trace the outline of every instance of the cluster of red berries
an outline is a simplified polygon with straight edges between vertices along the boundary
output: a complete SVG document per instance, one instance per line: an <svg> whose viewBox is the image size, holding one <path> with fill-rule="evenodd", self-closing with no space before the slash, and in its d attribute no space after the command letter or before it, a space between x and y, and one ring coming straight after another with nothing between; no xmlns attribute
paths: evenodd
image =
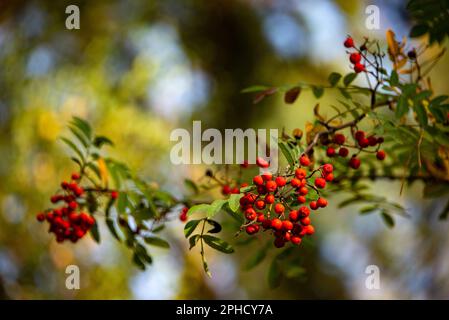
<svg viewBox="0 0 449 320"><path fill-rule="evenodd" d="M366 133L364 131L358 130L353 135L355 141L355 145L346 145L346 137L340 133L336 133L333 137L330 145L327 147L326 152L327 156L332 157L338 156L343 157L347 157L349 153L349 149L347 147L355 148L361 151L367 148L377 146L376 155L377 160L383 160L386 158L386 154L384 150L379 150L380 145L384 142L383 137L377 137L374 135L366 136ZM356 169L360 168L361 162L355 153L351 158L348 163L349 167Z"/></svg>
<svg viewBox="0 0 449 320"><path fill-rule="evenodd" d="M90 215L86 213L77 211L79 208L79 201L82 197L84 193L83 188L76 183L80 178L79 173L74 173L71 177L73 181L69 183L65 181L61 183L62 192L64 193L53 195L50 199L53 204L64 202L63 206L48 211L37 215L37 220L41 222L47 220L50 225L49 232L55 233L57 242L62 242L67 239L68 239L74 242L83 237L95 223L95 219Z"/></svg>
<svg viewBox="0 0 449 320"><path fill-rule="evenodd" d="M266 172L253 178L254 189L244 194L240 201L240 207L246 218L245 231L250 235L258 233L261 228L266 231L271 231L275 238L274 245L278 248L282 248L288 241L298 246L301 242L303 237L307 235L312 235L315 231L314 227L311 225L310 210L315 210L326 207L328 203L325 199L319 196L319 190L325 188L326 183L333 180L333 168L331 164L324 164L315 170L307 171L312 162L305 154L299 158L300 165L293 173L284 176L279 175L275 178L270 172ZM309 194L310 189L316 192L317 196L315 197ZM307 201L309 201L309 206L305 206ZM314 177L318 172L319 176L315 178ZM310 181L314 178L313 183Z"/></svg>
<svg viewBox="0 0 449 320"><path fill-rule="evenodd" d="M358 51L356 52L349 52L349 58L350 62L354 65L354 70L357 74L361 72L366 71L366 69L365 65L361 63L362 59L362 54ZM354 40L350 37L347 37L345 41L344 42L344 46L349 49L353 48L357 48L355 46Z"/></svg>
<svg viewBox="0 0 449 320"><path fill-rule="evenodd" d="M186 222L188 218L187 213L189 209L188 207L183 207L179 215L179 219L183 222Z"/></svg>
<svg viewBox="0 0 449 320"><path fill-rule="evenodd" d="M55 234L57 242L62 242L65 240L69 240L75 243L87 233L95 223L94 217L88 213L81 211L81 207L86 200L82 197L85 193L84 189L78 184L81 178L78 173L73 173L71 176L71 183L65 181L61 183L62 192L51 196L50 200L54 205L61 202L65 204L60 207L48 210L44 212L38 213L36 217L39 222L44 222L45 220L50 224L49 232ZM118 191L112 191L110 195L112 199L116 199L118 196Z"/></svg>

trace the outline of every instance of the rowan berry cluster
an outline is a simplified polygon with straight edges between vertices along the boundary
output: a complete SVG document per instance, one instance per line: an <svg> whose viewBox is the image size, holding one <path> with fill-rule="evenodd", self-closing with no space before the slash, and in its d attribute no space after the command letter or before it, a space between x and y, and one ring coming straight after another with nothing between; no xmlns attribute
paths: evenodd
<svg viewBox="0 0 449 320"><path fill-rule="evenodd" d="M349 37L348 36L344 42L344 46L349 49L356 49L354 53L354 51L349 51L348 53L350 62L353 64L354 72L358 73L367 71L366 70L366 66L362 63L363 55L360 53L365 50L367 50L366 49L365 45L362 45L359 51L356 47L353 38Z"/></svg>
<svg viewBox="0 0 449 320"><path fill-rule="evenodd" d="M36 217L39 222L47 221L50 225L49 232L55 234L57 242L62 242L65 240L69 240L75 243L85 235L92 227L95 223L95 219L91 214L87 213L82 210L86 203L85 190L79 184L81 177L78 173L71 174L71 182L63 181L61 184L61 191L51 197L50 200L53 204L63 203L61 206L38 213ZM117 191L111 191L110 194L111 199L115 199L119 196Z"/></svg>
<svg viewBox="0 0 449 320"><path fill-rule="evenodd" d="M344 134L338 133L334 134L331 140L323 142L323 144L327 145L326 153L328 157L334 157L338 156L344 158L349 155L349 148L355 149L357 153L353 154L348 163L349 167L353 169L358 169L361 164L361 160L356 156L361 152L375 153L378 160L383 160L386 158L386 154L384 150L380 150L380 146L384 141L383 137L376 137L375 135L371 135L367 136L365 132L361 130L356 130L358 131L353 132L353 144L348 143L346 138ZM369 150L371 149L375 146L375 150Z"/></svg>
<svg viewBox="0 0 449 320"><path fill-rule="evenodd" d="M333 180L333 168L331 164L325 164L314 170L309 157L304 155L299 158L300 166L292 173L274 176L270 172L266 172L253 178L253 188L240 199L240 207L246 218L245 231L250 235L256 234L262 229L273 234L275 238L274 243L275 247L282 248L288 241L299 246L304 236L313 234L315 230L311 223L310 212L327 206L327 200L320 196L320 190L326 188L326 183Z"/></svg>

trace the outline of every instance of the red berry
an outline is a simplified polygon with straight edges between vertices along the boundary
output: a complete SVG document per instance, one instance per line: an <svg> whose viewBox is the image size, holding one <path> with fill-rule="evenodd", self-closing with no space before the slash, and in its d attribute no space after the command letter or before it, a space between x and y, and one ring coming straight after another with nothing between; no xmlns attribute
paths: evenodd
<svg viewBox="0 0 449 320"><path fill-rule="evenodd" d="M275 181L267 181L265 186L267 191L269 192L273 192L276 191L277 187L277 185Z"/></svg>
<svg viewBox="0 0 449 320"><path fill-rule="evenodd" d="M71 210L75 210L78 206L77 202L73 201L71 201L68 205L68 206Z"/></svg>
<svg viewBox="0 0 449 320"><path fill-rule="evenodd" d="M365 132L360 130L358 132L357 130L354 136L356 140L359 140L365 138Z"/></svg>
<svg viewBox="0 0 449 320"><path fill-rule="evenodd" d="M51 196L50 200L52 203L56 203L61 200L61 196L57 195L52 195L54 196Z"/></svg>
<svg viewBox="0 0 449 320"><path fill-rule="evenodd" d="M299 216L298 212L297 210L294 210L290 211L289 215L289 219L294 222L296 222L298 220Z"/></svg>
<svg viewBox="0 0 449 320"><path fill-rule="evenodd" d="M282 221L280 219L276 218L275 218L271 220L271 227L276 230L281 230L282 228Z"/></svg>
<svg viewBox="0 0 449 320"><path fill-rule="evenodd" d="M112 191L111 194L111 199L117 199L119 194L118 191Z"/></svg>
<svg viewBox="0 0 449 320"><path fill-rule="evenodd" d="M188 215L187 217L187 212L181 212L180 217L179 215L179 219L183 222L187 221Z"/></svg>
<svg viewBox="0 0 449 320"><path fill-rule="evenodd" d="M290 182L291 186L295 188L299 187L301 185L301 181L299 179L295 178L293 178Z"/></svg>
<svg viewBox="0 0 449 320"><path fill-rule="evenodd" d="M327 174L331 173L333 172L333 168L332 164L324 164L322 168L323 168L323 171Z"/></svg>
<svg viewBox="0 0 449 320"><path fill-rule="evenodd" d="M275 181L278 187L282 187L286 185L286 179L284 177L280 177L280 176L276 178Z"/></svg>
<svg viewBox="0 0 449 320"><path fill-rule="evenodd" d="M325 208L328 204L327 200L323 198L319 198L317 201L317 203L318 207Z"/></svg>
<svg viewBox="0 0 449 320"><path fill-rule="evenodd" d="M247 234L251 235L256 233L259 230L254 226L256 225L250 225L246 227L246 230Z"/></svg>
<svg viewBox="0 0 449 320"><path fill-rule="evenodd" d="M349 57L351 63L356 64L360 62L362 57L361 56L359 53L351 53Z"/></svg>
<svg viewBox="0 0 449 320"><path fill-rule="evenodd" d="M306 217L310 215L310 211L308 207L303 206L299 208L298 212L300 213L300 217Z"/></svg>
<svg viewBox="0 0 449 320"><path fill-rule="evenodd" d="M264 181L268 181L272 180L272 174L269 172L264 172L262 175L262 177Z"/></svg>
<svg viewBox="0 0 449 320"><path fill-rule="evenodd" d="M275 200L275 199L274 195L270 194L269 194L265 197L264 201L265 199L265 203L269 204L273 204Z"/></svg>
<svg viewBox="0 0 449 320"><path fill-rule="evenodd" d="M298 199L298 202L302 204L306 202L306 198L305 197L301 195L302 196L298 196L297 201Z"/></svg>
<svg viewBox="0 0 449 320"><path fill-rule="evenodd" d="M73 180L79 180L80 179L80 175L77 173L72 173L71 178Z"/></svg>
<svg viewBox="0 0 449 320"><path fill-rule="evenodd" d="M358 142L358 143L361 148L365 148L369 146L369 141L368 139L364 137L364 138L359 139Z"/></svg>
<svg viewBox="0 0 449 320"><path fill-rule="evenodd" d="M378 142L376 137L374 136L370 136L369 138L368 136L368 141L370 146L375 146L377 143Z"/></svg>
<svg viewBox="0 0 449 320"><path fill-rule="evenodd" d="M334 177L335 176L331 173L330 173L326 175L325 178L326 181L329 182L333 181Z"/></svg>
<svg viewBox="0 0 449 320"><path fill-rule="evenodd" d="M242 164L239 165L243 168L248 168L249 166L249 164L247 160L244 160Z"/></svg>
<svg viewBox="0 0 449 320"><path fill-rule="evenodd" d="M36 215L36 219L40 222L43 222L45 219L45 214L43 213L39 213Z"/></svg>
<svg viewBox="0 0 449 320"><path fill-rule="evenodd" d="M262 213L258 215L257 218L257 222L259 222L263 223L265 221L265 217L263 213Z"/></svg>
<svg viewBox="0 0 449 320"><path fill-rule="evenodd" d="M266 201L260 200L259 200L255 202L255 207L260 210L264 209L266 205L265 202Z"/></svg>
<svg viewBox="0 0 449 320"><path fill-rule="evenodd" d="M347 148L343 147L342 146L339 150L339 156L344 157L345 157L349 154L349 150Z"/></svg>
<svg viewBox="0 0 449 320"><path fill-rule="evenodd" d="M300 157L300 163L302 166L306 166L306 167L310 165L310 160L308 156L304 155Z"/></svg>
<svg viewBox="0 0 449 320"><path fill-rule="evenodd" d="M288 220L284 220L282 223L282 229L286 231L292 230L293 228L293 224L292 222Z"/></svg>
<svg viewBox="0 0 449 320"><path fill-rule="evenodd" d="M81 195L84 193L84 189L83 188L78 186L79 187L75 188L74 192L77 197L83 196Z"/></svg>
<svg viewBox="0 0 449 320"><path fill-rule="evenodd" d="M222 187L222 191L221 191L223 195L229 195L231 192L231 187L229 185L225 185Z"/></svg>
<svg viewBox="0 0 449 320"><path fill-rule="evenodd" d="M384 160L386 156L386 155L385 151L381 150L379 150L376 154L376 158L379 160Z"/></svg>
<svg viewBox="0 0 449 320"><path fill-rule="evenodd" d="M307 176L307 172L303 168L299 168L295 170L295 176L296 178L301 180L305 178Z"/></svg>
<svg viewBox="0 0 449 320"><path fill-rule="evenodd" d="M358 73L362 72L366 70L364 65L360 63L358 63L354 65L354 70L357 74Z"/></svg>
<svg viewBox="0 0 449 320"><path fill-rule="evenodd" d="M326 180L323 178L320 177L315 179L315 185L317 188L321 188L321 189L325 187L326 185Z"/></svg>
<svg viewBox="0 0 449 320"><path fill-rule="evenodd" d="M344 40L344 45L346 48L350 48L354 47L354 42L352 38L353 37L347 37L345 41Z"/></svg>
<svg viewBox="0 0 449 320"><path fill-rule="evenodd" d="M341 145L344 144L345 140L345 136L342 134L335 134L333 139L334 143Z"/></svg>
<svg viewBox="0 0 449 320"><path fill-rule="evenodd" d="M266 187L263 185L259 185L257 188L257 192L261 195L266 194L267 192Z"/></svg>
<svg viewBox="0 0 449 320"><path fill-rule="evenodd" d="M311 224L311 219L309 217L305 217L301 219L300 222L303 226L307 226Z"/></svg>
<svg viewBox="0 0 449 320"><path fill-rule="evenodd" d="M262 176L258 175L259 176L255 176L253 179L253 182L254 184L259 186L263 184L264 183L263 180Z"/></svg>
<svg viewBox="0 0 449 320"><path fill-rule="evenodd" d="M307 195L308 191L309 190L305 187L301 187L299 190L299 194L304 196Z"/></svg>
<svg viewBox="0 0 449 320"><path fill-rule="evenodd" d="M334 156L336 152L334 148L330 147L328 147L326 151L326 153L328 157L332 157Z"/></svg>
<svg viewBox="0 0 449 320"><path fill-rule="evenodd" d="M283 204L279 203L277 203L274 208L274 211L278 214L282 214L285 210L285 208Z"/></svg>
<svg viewBox="0 0 449 320"><path fill-rule="evenodd" d="M315 230L313 226L311 225L309 225L304 228L305 232L307 235L311 235L315 233Z"/></svg>
<svg viewBox="0 0 449 320"><path fill-rule="evenodd" d="M67 189L69 187L69 183L65 181L61 183L62 190L63 189Z"/></svg>
<svg viewBox="0 0 449 320"><path fill-rule="evenodd" d="M240 192L239 188L237 187L235 187L231 189L231 194L239 194Z"/></svg>
<svg viewBox="0 0 449 320"><path fill-rule="evenodd" d="M256 160L256 164L261 168L267 168L269 167L269 163L263 158L262 157L258 157Z"/></svg>
<svg viewBox="0 0 449 320"><path fill-rule="evenodd" d="M284 233L283 238L285 242L286 242L290 241L291 237L291 233L289 233L288 231Z"/></svg>
<svg viewBox="0 0 449 320"><path fill-rule="evenodd" d="M309 205L312 210L316 210L318 207L317 202L315 201L311 201Z"/></svg>
<svg viewBox="0 0 449 320"><path fill-rule="evenodd" d="M361 163L360 159L359 159L355 156L351 157L351 158L349 162L349 166L353 169L358 169L360 167Z"/></svg>
<svg viewBox="0 0 449 320"><path fill-rule="evenodd" d="M290 240L293 244L298 245L301 243L301 238L298 236L292 236Z"/></svg>
<svg viewBox="0 0 449 320"><path fill-rule="evenodd" d="M276 238L274 242L274 246L277 248L281 248L285 245L285 241L281 238Z"/></svg>
<svg viewBox="0 0 449 320"><path fill-rule="evenodd" d="M272 220L268 219L265 219L262 223L263 228L266 229L271 228L272 226Z"/></svg>
<svg viewBox="0 0 449 320"><path fill-rule="evenodd" d="M256 219L257 217L257 213L253 210L255 209L250 208L245 211L245 216L247 220L251 221Z"/></svg>

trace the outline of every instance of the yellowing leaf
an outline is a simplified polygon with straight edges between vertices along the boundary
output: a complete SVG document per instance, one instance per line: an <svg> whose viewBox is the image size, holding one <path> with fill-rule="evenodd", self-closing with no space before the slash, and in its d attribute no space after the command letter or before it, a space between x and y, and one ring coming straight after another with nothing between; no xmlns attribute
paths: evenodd
<svg viewBox="0 0 449 320"><path fill-rule="evenodd" d="M100 174L103 186L107 186L108 182L108 172L106 164L103 158L99 157L97 161Z"/></svg>
<svg viewBox="0 0 449 320"><path fill-rule="evenodd" d="M386 38L388 46L388 50L391 55L395 57L397 56L399 52L399 48L397 43L395 39L395 33L390 29L389 28L386 32Z"/></svg>

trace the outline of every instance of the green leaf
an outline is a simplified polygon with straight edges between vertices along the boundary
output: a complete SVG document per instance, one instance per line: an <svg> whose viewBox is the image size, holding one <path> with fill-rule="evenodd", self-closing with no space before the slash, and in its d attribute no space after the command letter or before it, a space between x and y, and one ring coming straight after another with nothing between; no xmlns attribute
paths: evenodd
<svg viewBox="0 0 449 320"><path fill-rule="evenodd" d="M136 265L137 266L142 270L145 270L146 268L145 264L141 259L136 252L134 252L133 257L133 261Z"/></svg>
<svg viewBox="0 0 449 320"><path fill-rule="evenodd" d="M320 99L318 98L322 97L323 93L324 93L324 89L323 87L313 86L312 87L312 91L315 97L315 98Z"/></svg>
<svg viewBox="0 0 449 320"><path fill-rule="evenodd" d="M421 126L426 127L428 123L428 119L427 114L422 104L420 103L414 103L414 109L416 113L418 120Z"/></svg>
<svg viewBox="0 0 449 320"><path fill-rule="evenodd" d="M286 159L291 166L294 166L295 164L295 157L293 156L293 152L287 143L280 141L278 144L278 145Z"/></svg>
<svg viewBox="0 0 449 320"><path fill-rule="evenodd" d="M69 147L78 155L79 159L83 162L86 161L83 159L85 159L83 154L79 148L70 140L64 137L59 138Z"/></svg>
<svg viewBox="0 0 449 320"><path fill-rule="evenodd" d="M160 225L155 228L151 230L152 231L150 232L157 233L161 231L165 228L165 225L161 224L163 225Z"/></svg>
<svg viewBox="0 0 449 320"><path fill-rule="evenodd" d="M277 260L278 259L273 259L268 271L268 280L269 286L272 290L273 289L279 286L281 282L282 278L282 275L279 264Z"/></svg>
<svg viewBox="0 0 449 320"><path fill-rule="evenodd" d="M216 221L208 219L205 221L213 227L213 228L207 231L209 233L218 233L222 230L222 226Z"/></svg>
<svg viewBox="0 0 449 320"><path fill-rule="evenodd" d="M388 227L393 228L395 226L395 222L392 216L387 213L387 211L383 210L381 213L382 218L385 223Z"/></svg>
<svg viewBox="0 0 449 320"><path fill-rule="evenodd" d="M164 248L169 248L170 246L168 242L158 237L150 236L146 236L144 239L145 242L150 245L159 247Z"/></svg>
<svg viewBox="0 0 449 320"><path fill-rule="evenodd" d="M269 89L269 87L268 86L260 85L255 85L246 88L241 91L241 93L249 93L260 92Z"/></svg>
<svg viewBox="0 0 449 320"><path fill-rule="evenodd" d="M78 128L73 126L69 126L69 129L72 133L85 148L87 149L89 145L90 141L89 142L86 138Z"/></svg>
<svg viewBox="0 0 449 320"><path fill-rule="evenodd" d="M114 238L120 242L122 241L121 236L120 238L119 232L117 229L117 227L113 219L111 218L106 218L106 224L107 226Z"/></svg>
<svg viewBox="0 0 449 320"><path fill-rule="evenodd" d="M199 189L195 182L189 179L185 179L184 182L185 186L195 194L197 194L199 193Z"/></svg>
<svg viewBox="0 0 449 320"><path fill-rule="evenodd" d="M101 148L103 145L107 145L114 146L114 143L108 138L104 136L96 136L94 139L93 143L97 148Z"/></svg>
<svg viewBox="0 0 449 320"><path fill-rule="evenodd" d="M240 207L240 199L242 198L243 194L231 194L231 195L228 200L228 205L231 211L232 210L234 212L238 211Z"/></svg>
<svg viewBox="0 0 449 320"><path fill-rule="evenodd" d="M351 99L351 95L348 92L348 91L342 88L338 88L339 92L347 99Z"/></svg>
<svg viewBox="0 0 449 320"><path fill-rule="evenodd" d="M365 214L373 213L374 212L378 210L380 208L376 205L372 205L374 206L366 206L360 209L359 212L359 213L364 215Z"/></svg>
<svg viewBox="0 0 449 320"><path fill-rule="evenodd" d="M332 87L336 86L337 82L338 83L342 76L341 74L334 72L333 72L329 75L328 80L329 82Z"/></svg>
<svg viewBox="0 0 449 320"><path fill-rule="evenodd" d="M73 118L72 116L71 124L76 127L84 134L88 141L90 141L92 137L92 130L88 122L78 117L74 116Z"/></svg>
<svg viewBox="0 0 449 320"><path fill-rule="evenodd" d="M144 246L139 243L137 243L135 250L135 252L143 263L151 264L152 263L152 259L150 255L148 254L147 250Z"/></svg>
<svg viewBox="0 0 449 320"><path fill-rule="evenodd" d="M203 235L202 237L206 244L207 244L212 248L224 253L229 254L234 252L234 250L230 244L229 244L225 241L216 237L208 235Z"/></svg>
<svg viewBox="0 0 449 320"><path fill-rule="evenodd" d="M187 222L184 228L184 234L187 239L190 235L191 235L198 225L202 220L191 220Z"/></svg>
<svg viewBox="0 0 449 320"><path fill-rule="evenodd" d="M211 203L210 208L207 213L207 217L210 218L211 218L217 214L228 201L226 200L220 199L216 199L218 200L215 200Z"/></svg>
<svg viewBox="0 0 449 320"><path fill-rule="evenodd" d="M394 70L392 70L390 78L390 85L393 86L398 86L399 84L399 78L398 73Z"/></svg>
<svg viewBox="0 0 449 320"><path fill-rule="evenodd" d="M395 113L396 118L400 118L406 114L407 114L409 108L407 99L405 96L401 95L398 100L396 108Z"/></svg>
<svg viewBox="0 0 449 320"><path fill-rule="evenodd" d="M198 241L201 236L198 234L196 234L189 238L189 246L190 244L189 250L190 250L196 245Z"/></svg>
<svg viewBox="0 0 449 320"><path fill-rule="evenodd" d="M419 37L425 34L428 30L428 26L423 24L421 25L417 25L413 26L410 32L409 36L412 38Z"/></svg>
<svg viewBox="0 0 449 320"><path fill-rule="evenodd" d="M191 207L190 207L187 213L188 216L190 216L196 213L206 213L210 211L211 209L211 205L207 204L197 204L199 205L195 205Z"/></svg>
<svg viewBox="0 0 449 320"><path fill-rule="evenodd" d="M245 266L245 270L250 270L252 269L261 263L265 258L267 254L267 245L259 250L257 250L253 256L248 260Z"/></svg>
<svg viewBox="0 0 449 320"><path fill-rule="evenodd" d="M98 243L100 243L100 233L99 233L97 221L95 221L94 225L91 227L90 232L91 235L94 240Z"/></svg>
<svg viewBox="0 0 449 320"><path fill-rule="evenodd" d="M349 86L356 78L358 74L356 73L351 73L347 74L344 78L343 81L345 87Z"/></svg>

